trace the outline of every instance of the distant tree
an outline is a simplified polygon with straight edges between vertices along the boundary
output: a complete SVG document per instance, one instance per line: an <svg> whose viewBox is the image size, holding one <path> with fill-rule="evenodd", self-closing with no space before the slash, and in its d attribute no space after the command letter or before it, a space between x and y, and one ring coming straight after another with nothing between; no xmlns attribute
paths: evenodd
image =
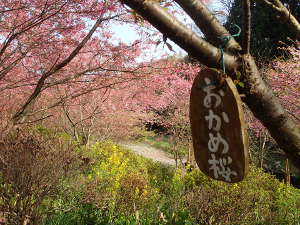
<svg viewBox="0 0 300 225"><path fill-rule="evenodd" d="M7 112L16 124L32 122L47 118L52 115L47 110L61 105L66 101L100 89L106 89L116 83L127 82L129 78L123 79L117 78L116 74L129 72L139 53L138 41L128 46L123 43L115 44L111 43L112 34L106 25L118 19L124 21L122 16L126 13L118 1L92 0L79 1L75 0L45 0L37 1L21 0L19 1L1 1L0 6L0 100L1 112ZM15 104L7 104L13 100Z"/></svg>
<svg viewBox="0 0 300 225"><path fill-rule="evenodd" d="M252 32L253 38L251 42L251 53L254 57L258 58L262 58L262 60L271 59L279 56L286 55L286 51L281 49L280 47L295 45L294 38L295 40L295 35L291 29L286 25L286 22L283 18L282 20L278 19L279 15L275 13L272 8L271 8L262 1L251 1L252 18L251 23ZM232 34L236 32L236 27L232 26L235 24L240 27L244 26L242 1L238 0L234 0L231 4L229 14L226 21L225 26ZM300 2L292 0L282 0L282 2L295 17L296 19L300 20ZM242 35L235 38L240 43L242 43Z"/></svg>

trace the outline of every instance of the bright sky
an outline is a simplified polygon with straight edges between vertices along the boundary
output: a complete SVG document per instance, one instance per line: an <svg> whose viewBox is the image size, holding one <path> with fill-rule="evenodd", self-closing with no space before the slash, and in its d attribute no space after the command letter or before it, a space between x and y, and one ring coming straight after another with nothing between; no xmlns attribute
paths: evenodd
<svg viewBox="0 0 300 225"><path fill-rule="evenodd" d="M117 24L112 27L111 28L112 31L116 33L115 38L127 44L132 44L134 41L139 39L139 37L137 33L134 29L132 25L126 24ZM145 49L145 55L150 55L154 57L152 58L158 58L163 55L167 54L168 55L175 55L173 54L180 55L185 55L184 51L180 48L174 43L168 39L168 43L172 44L172 47L175 52L170 51L167 46L162 43L157 46L152 48L153 49ZM152 60L148 58L147 58L146 60Z"/></svg>
<svg viewBox="0 0 300 225"><path fill-rule="evenodd" d="M116 34L115 38L127 44L131 44L132 43L136 40L140 38L139 37L137 33L134 29L132 25L126 24L117 24L110 28ZM172 47L175 52L170 51L166 45L160 44L159 46L155 47L152 49L147 49L147 51L146 55L150 55L154 57L154 58L158 58L161 56L166 54L171 55L179 55L183 56L186 55L185 51L183 50L178 46L174 43L168 39L168 44L169 42L172 46ZM211 9L216 11L221 10L221 5L217 2L219 1L215 1L213 2L215 3L206 5ZM225 19L223 18L219 18L223 20Z"/></svg>

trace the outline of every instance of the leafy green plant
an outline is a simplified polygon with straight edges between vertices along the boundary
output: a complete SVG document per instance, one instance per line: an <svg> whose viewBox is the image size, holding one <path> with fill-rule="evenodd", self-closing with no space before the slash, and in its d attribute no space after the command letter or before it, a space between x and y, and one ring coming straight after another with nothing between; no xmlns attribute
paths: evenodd
<svg viewBox="0 0 300 225"><path fill-rule="evenodd" d="M297 200L300 196L300 192L297 190L280 182L271 176L256 168L251 168L250 173L244 181L234 184L228 184L218 181L214 181L204 176L199 170L195 170L185 176L186 190L185 201L188 205L192 216L201 224L249 224L298 224L300 211L297 205Z"/></svg>
<svg viewBox="0 0 300 225"><path fill-rule="evenodd" d="M199 169L194 169L188 172L145 159L111 142L102 142L90 147L83 147L80 152L82 156L91 159L88 167L78 176L72 182L68 181L69 186L63 185L69 192L62 190L61 201L56 201L56 211L45 219L45 224L75 224L132 224L159 225L163 224L188 225L194 224L251 225L283 225L298 225L299 215L300 195L299 191L278 181L273 177L264 173L259 169L252 167L246 179L242 182L235 184L228 184L207 178Z"/></svg>

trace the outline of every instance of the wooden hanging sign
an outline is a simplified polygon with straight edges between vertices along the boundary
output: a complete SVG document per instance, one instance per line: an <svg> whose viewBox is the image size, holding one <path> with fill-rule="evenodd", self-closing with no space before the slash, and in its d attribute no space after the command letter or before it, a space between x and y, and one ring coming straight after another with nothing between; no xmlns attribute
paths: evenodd
<svg viewBox="0 0 300 225"><path fill-rule="evenodd" d="M194 153L197 164L203 173L214 179L232 183L242 181L248 172L248 149L249 147L248 138L240 96L234 84L230 78L225 78L221 85L220 82L220 71L213 69L203 69L197 76L194 81L191 92L190 101L190 118L194 151Z"/></svg>

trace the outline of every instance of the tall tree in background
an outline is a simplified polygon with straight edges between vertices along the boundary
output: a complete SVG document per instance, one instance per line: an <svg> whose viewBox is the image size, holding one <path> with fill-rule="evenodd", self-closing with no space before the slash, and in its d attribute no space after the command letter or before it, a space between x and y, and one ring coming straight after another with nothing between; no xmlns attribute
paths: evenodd
<svg viewBox="0 0 300 225"><path fill-rule="evenodd" d="M232 36L226 46L226 52L224 55L227 74L235 80L237 71L241 72L243 81L246 85L238 91L245 96L244 101L249 107L253 113L262 123L267 128L271 135L295 165L300 167L300 129L298 123L286 112L281 104L268 85L264 82L258 69L255 61L250 54L250 0L244 0L244 32L242 46L237 43ZM231 35L220 23L200 0L175 0L194 21L204 34L206 38L205 40L200 37L180 22L173 16L166 9L160 5L160 1L134 0L122 0L122 2L135 10L147 20L168 38L172 40L201 62L209 67L220 68L220 64L222 56L219 46L224 44L224 38ZM295 35L296 39L300 40L300 25L298 21L282 3L280 0L264 0L265 3L279 16L281 20L285 20L287 24Z"/></svg>
<svg viewBox="0 0 300 225"><path fill-rule="evenodd" d="M270 59L286 54L286 51L279 48L280 47L286 47L286 45L295 45L294 38L295 40L295 35L291 29L287 25L285 19L279 19L279 15L275 13L272 8L271 8L262 1L252 1L251 4L252 17L251 24L253 38L251 42L251 54L257 58ZM231 33L235 33L236 29L233 25L235 24L243 28L243 9L241 0L234 0L231 5L228 17L225 26ZM299 21L300 17L300 2L292 0L282 0L282 3L287 6L293 16L294 15ZM240 43L242 43L242 39L240 36L235 39Z"/></svg>
<svg viewBox="0 0 300 225"><path fill-rule="evenodd" d="M112 1L100 0L86 0L82 1L72 0L26 0L12 1L6 0L0 2L0 106L1 118L6 111L8 117L12 118L15 124L32 122L52 116L47 110L55 107L65 105L65 102L97 90L110 88L115 84L128 81L137 78L137 73L130 77L130 70L135 64L135 60L140 53L138 41L128 46L122 43L113 44L111 40L112 35L107 26L116 20L124 20L122 16L126 13L117 0ZM115 75L127 73L126 77ZM12 101L16 104L7 104Z"/></svg>

